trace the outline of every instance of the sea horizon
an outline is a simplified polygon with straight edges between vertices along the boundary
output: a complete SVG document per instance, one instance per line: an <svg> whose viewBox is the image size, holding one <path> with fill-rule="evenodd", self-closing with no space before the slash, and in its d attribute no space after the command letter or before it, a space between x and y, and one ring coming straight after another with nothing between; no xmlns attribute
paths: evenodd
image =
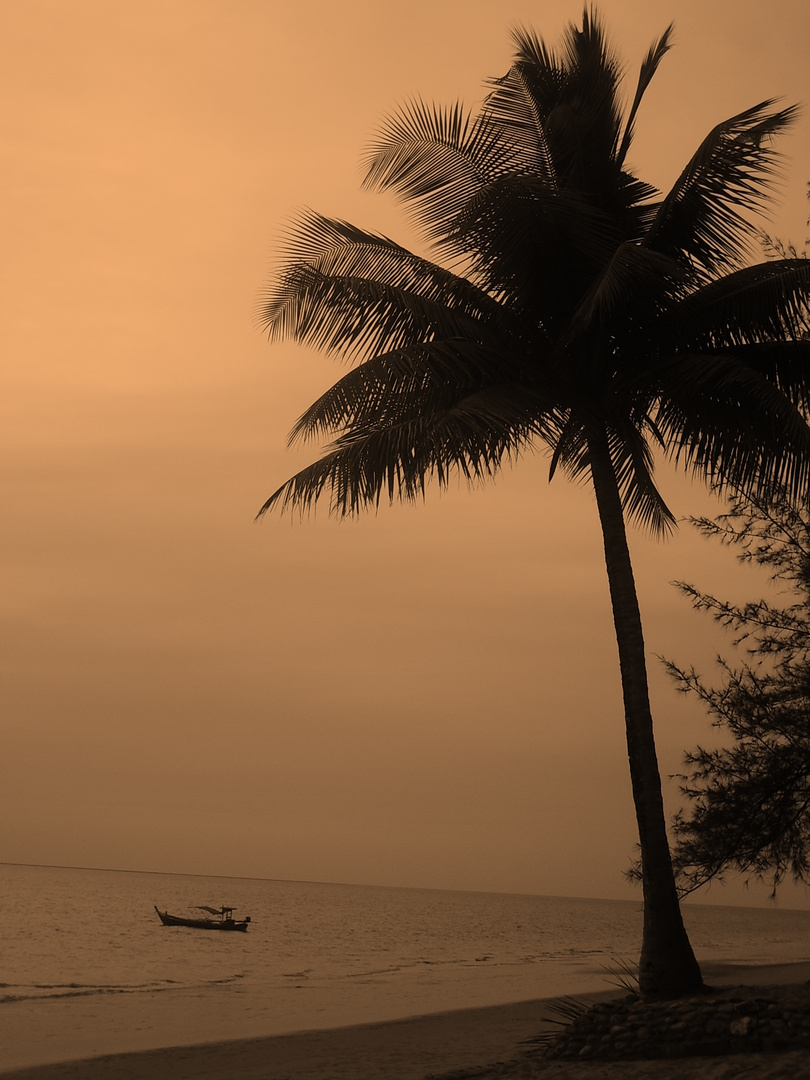
<svg viewBox="0 0 810 1080"><path fill-rule="evenodd" d="M95 866L66 863L43 863L0 859L0 866L71 870L91 872L238 880L249 881L378 889L409 890L432 892L543 898L563 900L588 900L624 903L643 902L639 886L638 896L608 896L593 894L586 895L566 892L561 893L503 889L465 888L453 886L380 883L369 881L343 881L314 878L269 877L264 875L170 870L157 870L128 867ZM751 908L761 910L810 911L810 889L806 907L782 902L778 893L767 902L739 903L732 897L712 898L702 895L694 897L688 896L681 899L681 906ZM723 884L717 883L714 888L723 889Z"/></svg>

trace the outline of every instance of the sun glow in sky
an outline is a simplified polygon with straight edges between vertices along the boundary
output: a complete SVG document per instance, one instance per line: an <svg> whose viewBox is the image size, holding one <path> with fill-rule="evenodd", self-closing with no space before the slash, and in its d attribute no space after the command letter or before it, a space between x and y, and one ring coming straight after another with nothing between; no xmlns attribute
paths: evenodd
<svg viewBox="0 0 810 1080"><path fill-rule="evenodd" d="M511 27L528 24L554 44L580 3L471 0L304 2L257 0L4 0L2 38L2 441L2 760L0 861L609 897L637 896L622 876L635 847L615 648L595 507L587 489L547 479L547 460L529 456L483 491L430 492L425 505L385 508L356 522L253 517L267 495L315 451L285 446L296 416L341 372L337 362L289 344L269 346L254 315L286 226L305 206L416 243L392 200L360 190L360 156L384 116L403 99L480 102L485 80L509 68ZM704 0L606 0L599 8L627 65L629 86L650 43L674 19L677 39L644 101L631 166L666 189L711 126L767 97L810 105L806 57L810 16L806 0L706 4ZM677 770L684 748L712 738L703 713L675 693L656 664L659 653L707 669L724 640L670 588L677 577L736 600L757 597L763 582L685 529L667 545L632 533L663 774ZM803 245L810 173L810 111L783 141L786 178L769 232ZM708 497L672 474L663 482L677 516L715 510ZM736 902L743 894L731 888L710 898Z"/></svg>

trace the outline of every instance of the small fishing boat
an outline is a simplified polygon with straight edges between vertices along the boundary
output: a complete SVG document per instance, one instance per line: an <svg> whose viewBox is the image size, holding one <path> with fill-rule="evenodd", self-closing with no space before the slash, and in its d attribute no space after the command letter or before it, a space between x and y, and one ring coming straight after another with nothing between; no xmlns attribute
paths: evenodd
<svg viewBox="0 0 810 1080"><path fill-rule="evenodd" d="M197 910L208 912L216 918L190 918L171 915L166 912L161 912L155 905L155 910L164 926L178 926L209 930L230 931L239 931L246 932L251 921L249 916L241 920L234 919L233 914L234 908L228 907L215 908L205 905L198 905Z"/></svg>

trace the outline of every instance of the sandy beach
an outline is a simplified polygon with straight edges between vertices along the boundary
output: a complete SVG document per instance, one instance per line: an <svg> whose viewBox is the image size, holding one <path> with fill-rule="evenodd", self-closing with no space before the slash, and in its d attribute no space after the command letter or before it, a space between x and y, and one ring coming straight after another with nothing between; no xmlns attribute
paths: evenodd
<svg viewBox="0 0 810 1080"><path fill-rule="evenodd" d="M5 1080L342 1080L423 1080L430 1076L456 1080L507 1077L547 1080L637 1080L654 1076L660 1080L727 1080L756 1077L765 1080L810 1078L807 1050L648 1062L565 1062L526 1058L527 1042L549 1026L543 1023L546 1002L536 1001L451 1012L347 1028L153 1050L74 1061L0 1073ZM810 962L788 965L754 967L706 965L704 976L709 985L759 987L802 984L810 980ZM615 996L611 991L592 995L594 999Z"/></svg>

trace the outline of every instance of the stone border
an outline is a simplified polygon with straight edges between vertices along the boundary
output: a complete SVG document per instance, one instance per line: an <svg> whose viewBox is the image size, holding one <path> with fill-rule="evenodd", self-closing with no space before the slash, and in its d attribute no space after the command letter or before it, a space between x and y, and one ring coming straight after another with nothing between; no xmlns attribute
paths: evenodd
<svg viewBox="0 0 810 1080"><path fill-rule="evenodd" d="M582 1003L582 1012L558 1033L537 1039L537 1048L529 1053L562 1060L649 1060L805 1048L810 1048L810 984L785 987L729 988L671 1001L645 1002L633 997L590 1005ZM568 998L559 1007L560 1015L571 1016L572 1001ZM547 1015L544 1020L559 1024L559 1020Z"/></svg>

